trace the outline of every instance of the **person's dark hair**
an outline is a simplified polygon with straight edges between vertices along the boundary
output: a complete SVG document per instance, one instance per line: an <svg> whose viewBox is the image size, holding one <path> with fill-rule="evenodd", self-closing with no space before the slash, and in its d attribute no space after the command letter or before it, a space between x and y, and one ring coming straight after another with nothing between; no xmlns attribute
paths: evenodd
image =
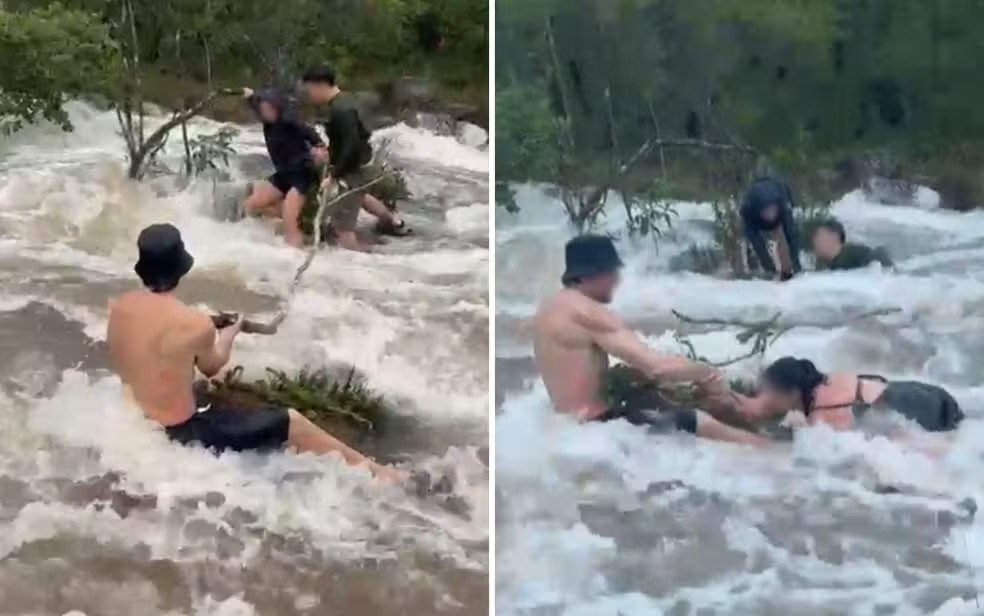
<svg viewBox="0 0 984 616"><path fill-rule="evenodd" d="M799 392L804 414L808 414L813 404L814 395L817 387L827 382L827 375L819 371L811 361L787 356L777 360L767 367L763 373L763 380L770 386L782 392Z"/></svg>
<svg viewBox="0 0 984 616"><path fill-rule="evenodd" d="M141 281L147 289L153 293L168 293L174 290L180 282L181 278L180 276L176 277L158 278L155 279L147 278L141 276Z"/></svg>
<svg viewBox="0 0 984 616"><path fill-rule="evenodd" d="M846 232L842 223L835 218L829 218L821 223L816 229L824 229L836 234L843 244L846 240Z"/></svg>
<svg viewBox="0 0 984 616"><path fill-rule="evenodd" d="M333 86L336 85L336 77L335 72L329 67L323 66L310 69L304 72L301 78L302 83L321 83Z"/></svg>

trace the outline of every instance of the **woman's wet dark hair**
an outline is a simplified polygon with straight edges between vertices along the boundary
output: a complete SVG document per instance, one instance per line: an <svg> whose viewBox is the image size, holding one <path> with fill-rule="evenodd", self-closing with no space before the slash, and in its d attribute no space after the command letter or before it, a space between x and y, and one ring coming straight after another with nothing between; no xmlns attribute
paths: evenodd
<svg viewBox="0 0 984 616"><path fill-rule="evenodd" d="M818 386L827 382L827 375L819 371L811 361L787 356L779 359L766 368L762 375L765 382L772 387L784 392L797 391L800 395L804 414L808 414L813 404L815 390Z"/></svg>

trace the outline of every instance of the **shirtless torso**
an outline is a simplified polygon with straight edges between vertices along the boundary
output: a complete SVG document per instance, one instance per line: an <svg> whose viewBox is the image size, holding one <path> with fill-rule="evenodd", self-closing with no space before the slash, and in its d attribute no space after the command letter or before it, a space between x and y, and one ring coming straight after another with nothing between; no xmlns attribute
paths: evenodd
<svg viewBox="0 0 984 616"><path fill-rule="evenodd" d="M125 395L137 404L148 418L164 426L173 426L186 421L196 411L192 387L196 360L215 363L214 351L216 332L208 316L184 304L172 295L139 290L126 293L110 302L107 341L113 366L123 383Z"/></svg>
<svg viewBox="0 0 984 616"><path fill-rule="evenodd" d="M601 384L611 355L655 378L676 381L698 382L722 397L730 393L722 384L719 373L708 366L679 357L653 352L603 304L572 288L565 288L540 306L533 324L534 353L536 365L554 405L558 410L574 414L583 420L595 419L608 409L602 398Z"/></svg>
<svg viewBox="0 0 984 616"><path fill-rule="evenodd" d="M591 419L603 413L606 409L600 395L601 379L609 365L608 353L599 346L590 328L593 322L599 319L598 312L608 312L605 308L576 291L565 288L541 306L533 322L533 338L535 361L554 406L560 411L573 413L584 419Z"/></svg>

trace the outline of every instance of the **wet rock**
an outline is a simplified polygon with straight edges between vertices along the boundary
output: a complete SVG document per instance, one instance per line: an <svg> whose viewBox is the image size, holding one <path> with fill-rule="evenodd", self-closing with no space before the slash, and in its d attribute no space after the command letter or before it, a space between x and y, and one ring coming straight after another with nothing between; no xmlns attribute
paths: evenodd
<svg viewBox="0 0 984 616"><path fill-rule="evenodd" d="M206 506L210 508L217 508L223 505L226 501L226 497L222 493L213 491L206 494L204 501Z"/></svg>
<svg viewBox="0 0 984 616"><path fill-rule="evenodd" d="M381 99L393 106L399 108L421 108L433 103L437 100L437 87L434 82L425 78L413 77L401 77L388 84L384 84L380 89Z"/></svg>
<svg viewBox="0 0 984 616"><path fill-rule="evenodd" d="M7 476L0 476L0 509L15 511L19 510L28 503L35 499L36 495L26 482Z"/></svg>
<svg viewBox="0 0 984 616"><path fill-rule="evenodd" d="M355 99L361 113L372 114L379 110L383 103L383 99L379 92L368 90L370 91L351 91L350 94Z"/></svg>

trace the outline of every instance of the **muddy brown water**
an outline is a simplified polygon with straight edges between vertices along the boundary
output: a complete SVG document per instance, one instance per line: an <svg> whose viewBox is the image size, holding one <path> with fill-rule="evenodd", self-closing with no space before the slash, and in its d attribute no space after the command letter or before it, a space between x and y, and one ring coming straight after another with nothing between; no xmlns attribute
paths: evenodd
<svg viewBox="0 0 984 616"><path fill-rule="evenodd" d="M419 234L382 245L378 255L348 257L327 249L301 288L283 332L268 339L240 337L233 359L257 373L266 365L287 369L302 363L354 363L398 411L397 429L361 446L375 455L453 479L455 503L379 487L331 461L304 456L211 455L171 445L120 403L101 341L108 299L135 286L131 268L134 236L141 226L164 219L180 226L198 265L180 286L178 295L189 303L266 318L272 315L300 258L283 248L273 230L252 222L220 224L207 199L208 191L133 188L124 183L110 116L87 112L74 136L38 128L29 140L23 136L0 156L0 350L0 524L0 614L176 615L488 614L487 429L488 343L487 178L454 163L417 162L413 150L429 148L435 136L403 127L395 130L410 152L402 157L416 198L403 209ZM252 157L258 138L247 128L238 147Z"/></svg>

